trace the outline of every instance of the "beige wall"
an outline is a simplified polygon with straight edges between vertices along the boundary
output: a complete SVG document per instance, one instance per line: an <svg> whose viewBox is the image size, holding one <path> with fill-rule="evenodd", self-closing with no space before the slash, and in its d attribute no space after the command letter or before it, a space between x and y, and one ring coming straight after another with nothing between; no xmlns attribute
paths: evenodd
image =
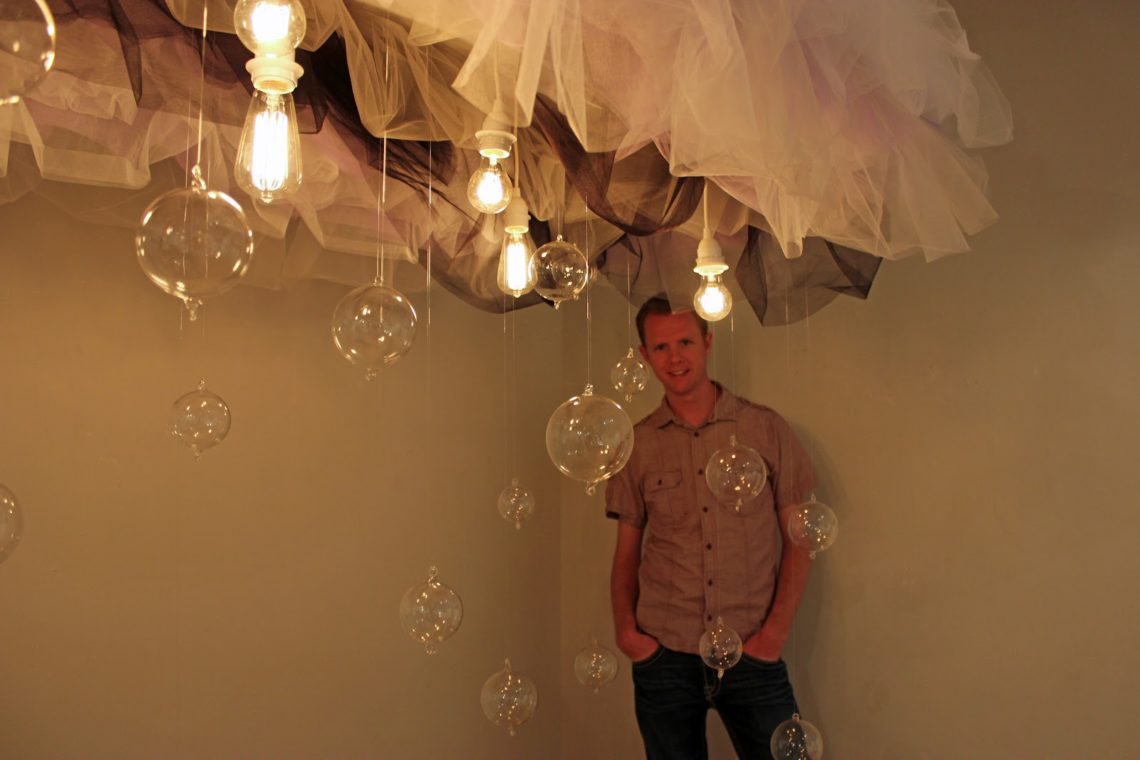
<svg viewBox="0 0 1140 760"><path fill-rule="evenodd" d="M503 321L434 290L431 341L422 330L411 354L371 385L333 350L328 322L344 287L309 281L280 292L241 287L206 308L206 339L190 326L180 335L178 304L146 281L134 259L131 232L75 225L42 202L28 200L0 208L0 343L4 358L0 375L0 480L16 492L26 509L25 540L0 568L0 756L8 760L131 758L533 758L558 741L558 662L548 654L559 638L558 489L542 448L520 446L519 472L538 498L539 512L521 534L500 520L494 503L506 477L503 443ZM467 609L461 630L428 659L399 629L396 606L405 589L423 579L431 562L460 594ZM169 404L202 376L230 403L234 421L230 437L198 462L167 433ZM514 740L485 720L479 705L479 689L506 656L539 684L540 711ZM522 356L543 353L558 329L550 310L535 310L517 325ZM551 400L532 388L520 402L518 437L541 437ZM531 381L560 376L560 354L527 368ZM424 294L413 298L424 317Z"/></svg>
<svg viewBox="0 0 1140 760"><path fill-rule="evenodd" d="M539 514L520 534L498 520L493 502L507 475L502 442L502 323L434 290L432 335L375 385L366 384L331 348L327 320L344 287L304 282L279 292L242 287L207 309L207 335L180 327L177 305L144 280L131 253L130 233L72 224L40 201L0 207L0 477L26 505L26 540L0 568L0 758L542 758L638 757L626 662L615 685L594 695L574 683L570 662L592 633L612 647L607 588L614 527L601 517L603 499L556 475L540 437L551 410L585 382L584 304L519 314L519 472L538 497ZM1140 240L1140 157L1134 141L1137 16L1128 3L1028 5L956 2L967 30L1013 102L1017 142L986 154L1001 222L975 239L975 252L935 263L886 264L867 303L840 300L803 325L762 330L740 302L734 336L719 328L716 373L742 393L783 411L808 443L821 477L819 495L840 514L840 543L819 559L788 655L804 714L823 730L830 759L1140 758L1135 730L1140 627L1136 441L1140 425L1136 240ZM433 561L465 599L464 628L433 658L423 657L398 629L395 604ZM234 410L232 436L197 463L166 434L168 405L203 374ZM484 720L477 691L505 654L539 683L541 709L514 741ZM625 346L625 306L612 289L597 289L592 378L600 389ZM654 406L656 390L631 405L636 419ZM730 757L723 735L714 728L714 758Z"/></svg>

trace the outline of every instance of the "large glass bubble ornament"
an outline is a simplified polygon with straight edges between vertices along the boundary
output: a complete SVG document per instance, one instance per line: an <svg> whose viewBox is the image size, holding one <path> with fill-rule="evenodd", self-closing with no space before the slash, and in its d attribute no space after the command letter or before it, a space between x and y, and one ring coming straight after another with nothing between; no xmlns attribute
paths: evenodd
<svg viewBox="0 0 1140 760"><path fill-rule="evenodd" d="M401 293L374 280L371 284L359 287L346 294L336 305L332 320L332 335L335 346L349 362L365 368L367 380L375 379L381 369L394 363L406 354L414 341L417 323L416 313L409 300Z"/></svg>
<svg viewBox="0 0 1140 760"><path fill-rule="evenodd" d="M15 549L21 540L23 526L22 511L18 501L13 493L0 483L0 562L4 561Z"/></svg>
<svg viewBox="0 0 1140 760"><path fill-rule="evenodd" d="M503 489L498 498L498 510L503 519L514 525L516 529L521 529L523 523L531 517L535 508L534 496L520 484L516 476L507 487Z"/></svg>
<svg viewBox="0 0 1140 760"><path fill-rule="evenodd" d="M231 424L231 415L227 404L221 397L207 389L205 380L201 380L195 390L181 396L173 403L172 414L172 434L191 450L197 460L205 450L219 444L228 434Z"/></svg>
<svg viewBox="0 0 1140 760"><path fill-rule="evenodd" d="M644 390L648 381L648 372L645 366L637 357L632 346L625 357L619 360L611 370L611 381L615 389L624 395L626 402L631 401L634 395Z"/></svg>
<svg viewBox="0 0 1140 760"><path fill-rule="evenodd" d="M595 692L615 679L618 667L618 661L616 655L609 649L599 644L596 637L592 637L590 645L579 651L574 660L574 670L576 678L582 685L592 689Z"/></svg>
<svg viewBox="0 0 1140 760"><path fill-rule="evenodd" d="M817 502L813 495L809 501L794 508L788 518L788 529L789 537L793 544L809 551L810 557L814 559L817 553L828 549L836 540L838 533L838 520L833 510L825 504Z"/></svg>
<svg viewBox="0 0 1140 760"><path fill-rule="evenodd" d="M814 725L800 717L798 713L791 718L779 724L772 735L770 742L770 751L774 760L821 760L823 756L823 742L821 734Z"/></svg>
<svg viewBox="0 0 1140 760"><path fill-rule="evenodd" d="M722 617L718 615L715 622L714 626L703 634L699 642L699 650L701 658L707 666L716 670L718 678L722 678L725 671L736 665L741 658L743 650L742 642L739 635L724 623Z"/></svg>
<svg viewBox="0 0 1140 760"><path fill-rule="evenodd" d="M763 489L767 481L768 469L764 460L756 450L738 443L736 437L731 435L728 447L717 450L710 458L705 469L706 482L714 497L723 504L731 505L738 513L744 504L757 497Z"/></svg>
<svg viewBox="0 0 1140 760"><path fill-rule="evenodd" d="M161 289L183 301L193 322L204 299L219 295L234 287L247 270L253 254L253 236L241 206L227 194L207 189L200 167L195 165L192 170L192 186L163 194L148 206L143 215L135 237L136 253L143 272Z"/></svg>
<svg viewBox="0 0 1140 760"><path fill-rule="evenodd" d="M559 234L556 239L541 246L535 251L534 258L538 279L534 289L546 299L552 301L556 309L565 300L577 299L586 286L589 275L589 269L586 256L573 244L564 240Z"/></svg>
<svg viewBox="0 0 1140 760"><path fill-rule="evenodd" d="M402 628L412 639L422 644L426 653L430 655L438 651L438 645L451 636L461 624L463 613L462 602L454 590L437 580L438 572L436 566L430 566L427 581L411 587L403 596L399 606L399 617Z"/></svg>
<svg viewBox="0 0 1140 760"><path fill-rule="evenodd" d="M55 62L56 29L52 13L44 0L0 0L0 105L15 104L45 76Z"/></svg>
<svg viewBox="0 0 1140 760"><path fill-rule="evenodd" d="M616 474L627 462L633 449L633 426L628 416L619 404L607 398L594 395L592 385L587 384L582 394L572 397L557 408L548 422L546 433L546 443L549 456L556 467L566 475L587 484L586 492L591 495L596 491L596 484Z"/></svg>
<svg viewBox="0 0 1140 760"><path fill-rule="evenodd" d="M506 729L511 736L516 736L517 728L532 717L537 705L537 690L532 680L524 675L513 672L508 658L504 668L488 678L481 691L480 700L484 713L491 722Z"/></svg>

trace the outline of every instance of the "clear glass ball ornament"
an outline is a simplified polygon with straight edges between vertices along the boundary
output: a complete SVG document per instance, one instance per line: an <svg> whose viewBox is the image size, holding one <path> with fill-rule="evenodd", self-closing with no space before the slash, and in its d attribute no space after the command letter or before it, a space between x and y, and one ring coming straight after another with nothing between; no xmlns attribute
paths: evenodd
<svg viewBox="0 0 1140 760"><path fill-rule="evenodd" d="M522 524L532 516L535 508L534 496L525 488L520 485L516 476L508 486L503 489L498 498L498 510L503 519L514 525L516 529L521 529Z"/></svg>
<svg viewBox="0 0 1140 760"><path fill-rule="evenodd" d="M408 352L415 338L417 322L416 312L408 299L399 291L383 285L377 280L370 284L356 288L344 296L335 307L332 322L332 334L334 345L350 363L366 368L366 379L372 380L378 376L379 370L396 362Z"/></svg>
<svg viewBox="0 0 1140 760"><path fill-rule="evenodd" d="M768 469L764 460L756 450L737 442L735 435L730 437L728 446L713 453L705 468L706 483L715 498L722 503L731 506L739 513L744 504L756 498L762 491L767 481Z"/></svg>
<svg viewBox="0 0 1140 760"><path fill-rule="evenodd" d="M790 540L797 546L808 550L813 560L817 553L828 549L836 540L838 533L838 520L833 510L825 504L815 501L814 495L809 501L794 508L788 518L788 531Z"/></svg>
<svg viewBox="0 0 1140 760"><path fill-rule="evenodd" d="M535 251L534 258L537 271L537 282L535 289L542 297L553 302L556 309L563 301L576 299L586 286L589 275L589 269L586 257L574 244L563 240L559 234L556 239L541 246Z"/></svg>
<svg viewBox="0 0 1140 760"><path fill-rule="evenodd" d="M55 56L56 30L54 19L48 6L44 0L2 0L0 6L0 105L15 104L44 77L53 65Z"/></svg>
<svg viewBox="0 0 1140 760"><path fill-rule="evenodd" d="M23 522L21 507L15 495L4 485L0 484L0 562L4 561L15 549L22 538Z"/></svg>
<svg viewBox="0 0 1140 760"><path fill-rule="evenodd" d="M618 661L614 652L598 643L597 638L592 638L590 645L579 651L574 660L574 669L575 675L580 684L592 689L595 693L602 687L613 681L616 676L618 667Z"/></svg>
<svg viewBox="0 0 1140 760"><path fill-rule="evenodd" d="M770 742L770 751L774 760L821 760L823 756L823 742L821 734L814 725L800 717L797 713L791 718L779 724L773 733Z"/></svg>
<svg viewBox="0 0 1140 760"><path fill-rule="evenodd" d="M619 393L623 393L626 401L631 401L634 395L644 390L648 381L648 372L645 366L636 355L634 349L630 347L626 356L618 361L611 370L611 381L614 387Z"/></svg>
<svg viewBox="0 0 1140 760"><path fill-rule="evenodd" d="M516 735L517 728L532 717L537 705L537 690L535 684L527 676L513 672L509 659L506 659L504 668L491 676L485 682L480 695L480 702L485 715L494 724L507 729L510 736Z"/></svg>
<svg viewBox="0 0 1140 760"><path fill-rule="evenodd" d="M227 404L221 397L207 389L205 380L201 380L195 390L181 396L172 405L172 434L192 451L196 460L206 450L220 443L228 434L231 424L231 415Z"/></svg>
<svg viewBox="0 0 1140 760"><path fill-rule="evenodd" d="M399 617L402 628L412 639L422 644L426 653L430 655L438 651L438 646L458 629L462 621L463 611L462 602L454 590L437 580L438 570L435 566L430 566L427 581L409 588L402 597L399 607Z"/></svg>
<svg viewBox="0 0 1140 760"><path fill-rule="evenodd" d="M247 270L253 254L253 236L241 206L227 194L207 189L200 167L194 165L191 186L163 194L146 208L135 236L136 253L140 264L148 278L166 292L185 302L191 321L196 319L203 300L222 294L235 286Z"/></svg>
<svg viewBox="0 0 1140 760"><path fill-rule="evenodd" d="M740 637L733 629L724 624L722 617L718 615L715 622L714 626L703 634L699 642L699 650L701 658L707 666L716 670L718 678L722 678L725 671L736 665L741 658L743 647Z"/></svg>
<svg viewBox="0 0 1140 760"><path fill-rule="evenodd" d="M549 456L557 468L566 475L587 484L586 492L591 495L596 491L596 484L616 474L627 462L633 449L633 426L628 416L620 405L608 398L594 395L592 385L587 384L582 394L572 397L557 408L549 419L546 431L546 443Z"/></svg>

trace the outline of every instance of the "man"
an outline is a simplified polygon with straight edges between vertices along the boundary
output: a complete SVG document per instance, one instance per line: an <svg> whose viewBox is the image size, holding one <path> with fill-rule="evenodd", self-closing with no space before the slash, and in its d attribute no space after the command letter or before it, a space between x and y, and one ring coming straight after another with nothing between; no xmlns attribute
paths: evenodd
<svg viewBox="0 0 1140 760"><path fill-rule="evenodd" d="M607 516L619 522L610 586L617 644L632 662L637 719L649 760L693 760L707 758L705 724L708 708L717 709L740 758L769 758L769 741L774 728L797 710L781 653L809 575L810 557L786 538L786 511L805 500L814 486L810 460L788 424L772 410L739 398L708 378L706 363L713 342L706 322L692 311L673 313L667 300L657 296L644 303L637 316L641 354L665 389L664 403L635 427L635 445L629 464L607 484ZM703 473L711 454L726 446L734 433L739 443L757 450L769 467L769 479L760 495L739 509L715 501ZM712 627L719 615L744 641L742 660L720 678L700 660L698 643L703 632Z"/></svg>

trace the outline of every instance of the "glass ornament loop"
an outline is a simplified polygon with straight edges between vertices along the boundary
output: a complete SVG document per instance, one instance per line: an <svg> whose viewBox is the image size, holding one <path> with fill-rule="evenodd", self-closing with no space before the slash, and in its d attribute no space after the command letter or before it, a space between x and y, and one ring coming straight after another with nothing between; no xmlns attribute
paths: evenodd
<svg viewBox="0 0 1140 760"><path fill-rule="evenodd" d="M728 446L713 453L705 468L706 483L715 498L723 504L730 505L739 513L744 504L756 498L762 491L767 481L768 469L764 460L755 449L738 443L735 435L731 435Z"/></svg>
<svg viewBox="0 0 1140 760"><path fill-rule="evenodd" d="M528 490L519 484L518 477L513 477L509 485L502 490L498 498L498 511L503 519L514 525L516 529L521 529L523 523L531 517L535 508L534 498Z"/></svg>
<svg viewBox="0 0 1140 760"><path fill-rule="evenodd" d="M480 702L485 715L495 725L505 728L510 736L515 736L519 727L533 716L537 705L537 690L532 680L526 676L513 672L509 659L504 659L505 667L488 678L481 691Z"/></svg>
<svg viewBox="0 0 1140 760"><path fill-rule="evenodd" d="M14 493L5 486L0 483L0 562L6 560L16 548L22 539L23 525L22 509Z"/></svg>
<svg viewBox="0 0 1140 760"><path fill-rule="evenodd" d="M618 660L614 652L598 643L596 637L591 637L591 644L579 651L574 660L574 671L578 682L584 686L592 689L595 694L604 686L613 681L616 676L618 668Z"/></svg>
<svg viewBox="0 0 1140 760"><path fill-rule="evenodd" d="M788 517L788 535L793 544L808 550L811 559L815 559L818 552L824 551L832 546L837 537L839 527L837 517L832 509L823 503L815 501L814 494L809 501L794 508Z"/></svg>
<svg viewBox="0 0 1140 760"><path fill-rule="evenodd" d="M197 461L204 451L222 442L228 434L231 424L231 414L228 406L222 398L208 389L203 378L194 390L183 395L174 401L172 411L172 435L190 448Z"/></svg>
<svg viewBox="0 0 1140 760"><path fill-rule="evenodd" d="M725 670L732 668L740 661L743 651L742 642L739 635L731 628L725 625L722 617L718 615L715 622L714 626L703 634L699 642L699 650L702 659L707 666L717 671L718 678L723 678Z"/></svg>
<svg viewBox="0 0 1140 760"><path fill-rule="evenodd" d="M141 267L148 278L164 291L183 301L193 322L204 299L219 295L236 286L249 267L254 247L252 231L239 204L227 194L207 188L199 166L194 165L190 187L166 192L150 204L144 212L135 236L136 253Z"/></svg>
<svg viewBox="0 0 1140 760"><path fill-rule="evenodd" d="M332 338L337 350L352 364L364 367L366 379L373 380L378 376L379 370L393 364L405 355L411 347L415 337L417 322L416 312L409 301L402 293L375 280L370 284L359 287L346 294L336 305L332 320Z"/></svg>
<svg viewBox="0 0 1140 760"><path fill-rule="evenodd" d="M597 484L617 473L628 462L633 446L633 426L627 414L620 405L608 398L594 395L592 385L587 384L582 394L572 397L557 408L550 417L546 430L547 451L554 465L567 476L587 484L586 492L593 496Z"/></svg>
<svg viewBox="0 0 1140 760"><path fill-rule="evenodd" d="M627 403L631 401L634 394L639 393L645 389L648 381L648 372L645 366L635 354L634 348L630 347L626 356L618 361L611 370L611 381L614 387L618 392L623 393Z"/></svg>
<svg viewBox="0 0 1140 760"><path fill-rule="evenodd" d="M770 750L773 760L821 760L823 756L823 742L821 734L815 726L795 713L791 718L780 723L774 731L770 741Z"/></svg>
<svg viewBox="0 0 1140 760"><path fill-rule="evenodd" d="M558 235L555 240L542 245L536 250L534 255L537 279L534 289L557 308L563 301L577 299L587 284L589 273L588 261L579 248Z"/></svg>
<svg viewBox="0 0 1140 760"><path fill-rule="evenodd" d="M0 106L18 103L50 70L54 64L56 43L56 27L52 13L44 0L3 0L0 4L0 58L4 59L0 67Z"/></svg>
<svg viewBox="0 0 1140 760"><path fill-rule="evenodd" d="M461 599L453 589L438 580L438 569L434 565L429 568L427 580L408 589L401 599L399 606L399 618L402 629L414 640L423 645L426 653L430 655L438 651L438 645L455 633L462 621L463 611Z"/></svg>

